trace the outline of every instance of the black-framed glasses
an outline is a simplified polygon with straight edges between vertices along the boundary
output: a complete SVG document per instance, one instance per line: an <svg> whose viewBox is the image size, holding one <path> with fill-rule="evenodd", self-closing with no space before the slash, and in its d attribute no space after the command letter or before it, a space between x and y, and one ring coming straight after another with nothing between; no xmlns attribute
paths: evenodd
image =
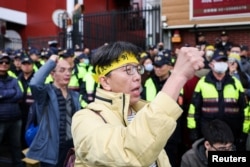
<svg viewBox="0 0 250 167"><path fill-rule="evenodd" d="M125 68L125 72L126 71L128 75L134 75L137 70L138 74L142 75L143 73L144 75L144 70L145 70L143 66L141 65L133 65L129 64L129 65L122 66L121 68Z"/></svg>
<svg viewBox="0 0 250 167"><path fill-rule="evenodd" d="M10 61L0 61L0 64L4 64L9 65L10 63Z"/></svg>
<svg viewBox="0 0 250 167"><path fill-rule="evenodd" d="M231 145L230 147L217 147L217 148L212 145L211 145L213 149L215 149L217 151L236 151L236 149L235 145Z"/></svg>

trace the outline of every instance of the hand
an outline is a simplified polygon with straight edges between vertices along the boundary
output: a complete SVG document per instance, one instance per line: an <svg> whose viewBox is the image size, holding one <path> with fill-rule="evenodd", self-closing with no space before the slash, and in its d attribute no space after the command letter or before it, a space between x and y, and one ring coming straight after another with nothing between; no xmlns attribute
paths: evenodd
<svg viewBox="0 0 250 167"><path fill-rule="evenodd" d="M51 55L49 59L50 59L56 62L57 63L59 59L59 56L54 54L52 55Z"/></svg>
<svg viewBox="0 0 250 167"><path fill-rule="evenodd" d="M199 51L197 48L191 47L182 47L179 51L177 60L174 67L172 74L178 75L179 77L183 77L187 80L191 79L194 76L195 72L196 71L204 67L204 59L203 57L204 53L203 51Z"/></svg>

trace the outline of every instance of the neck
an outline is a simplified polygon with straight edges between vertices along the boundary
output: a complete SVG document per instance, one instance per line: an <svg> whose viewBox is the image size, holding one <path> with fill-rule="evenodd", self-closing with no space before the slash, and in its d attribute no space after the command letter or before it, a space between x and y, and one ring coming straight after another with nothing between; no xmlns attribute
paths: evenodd
<svg viewBox="0 0 250 167"><path fill-rule="evenodd" d="M31 75L33 73L23 73L25 79L28 79Z"/></svg>
<svg viewBox="0 0 250 167"><path fill-rule="evenodd" d="M165 80L169 77L169 72L167 75L160 77L159 78L160 81L164 81Z"/></svg>
<svg viewBox="0 0 250 167"><path fill-rule="evenodd" d="M225 74L225 73L220 74L213 72L214 75L216 79L220 81L224 78Z"/></svg>
<svg viewBox="0 0 250 167"><path fill-rule="evenodd" d="M65 99L67 97L68 91L68 87L63 85L63 86L56 83L54 83L54 86L62 91L62 93Z"/></svg>
<svg viewBox="0 0 250 167"><path fill-rule="evenodd" d="M130 106L128 109L128 116L132 115L132 108Z"/></svg>
<svg viewBox="0 0 250 167"><path fill-rule="evenodd" d="M6 78L7 77L7 73L5 72L0 72L0 78Z"/></svg>

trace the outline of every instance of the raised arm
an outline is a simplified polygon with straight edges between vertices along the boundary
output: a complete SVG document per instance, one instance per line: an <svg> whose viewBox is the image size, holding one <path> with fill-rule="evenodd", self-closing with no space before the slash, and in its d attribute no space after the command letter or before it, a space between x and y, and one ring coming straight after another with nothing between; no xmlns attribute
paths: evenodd
<svg viewBox="0 0 250 167"><path fill-rule="evenodd" d="M167 94L175 100L177 100L180 91L183 87L186 82L194 76L195 71L200 69L204 67L203 51L199 51L197 48L189 47L184 47L180 49L176 63L169 78L162 88L162 91Z"/></svg>

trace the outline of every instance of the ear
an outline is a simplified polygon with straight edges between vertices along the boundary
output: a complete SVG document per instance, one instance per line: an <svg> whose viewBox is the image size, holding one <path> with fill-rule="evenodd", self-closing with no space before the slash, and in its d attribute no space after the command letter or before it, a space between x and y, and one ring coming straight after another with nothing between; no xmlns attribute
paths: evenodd
<svg viewBox="0 0 250 167"><path fill-rule="evenodd" d="M210 143L207 141L204 142L204 147L207 149L211 147Z"/></svg>
<svg viewBox="0 0 250 167"><path fill-rule="evenodd" d="M99 79L99 81L103 89L109 91L111 90L111 88L107 77L103 76L102 75Z"/></svg>
<svg viewBox="0 0 250 167"><path fill-rule="evenodd" d="M51 73L50 71L50 75L53 76L55 72L54 73L54 69Z"/></svg>
<svg viewBox="0 0 250 167"><path fill-rule="evenodd" d="M214 60L210 61L211 62L207 65L211 68L209 69L213 69L214 65Z"/></svg>

